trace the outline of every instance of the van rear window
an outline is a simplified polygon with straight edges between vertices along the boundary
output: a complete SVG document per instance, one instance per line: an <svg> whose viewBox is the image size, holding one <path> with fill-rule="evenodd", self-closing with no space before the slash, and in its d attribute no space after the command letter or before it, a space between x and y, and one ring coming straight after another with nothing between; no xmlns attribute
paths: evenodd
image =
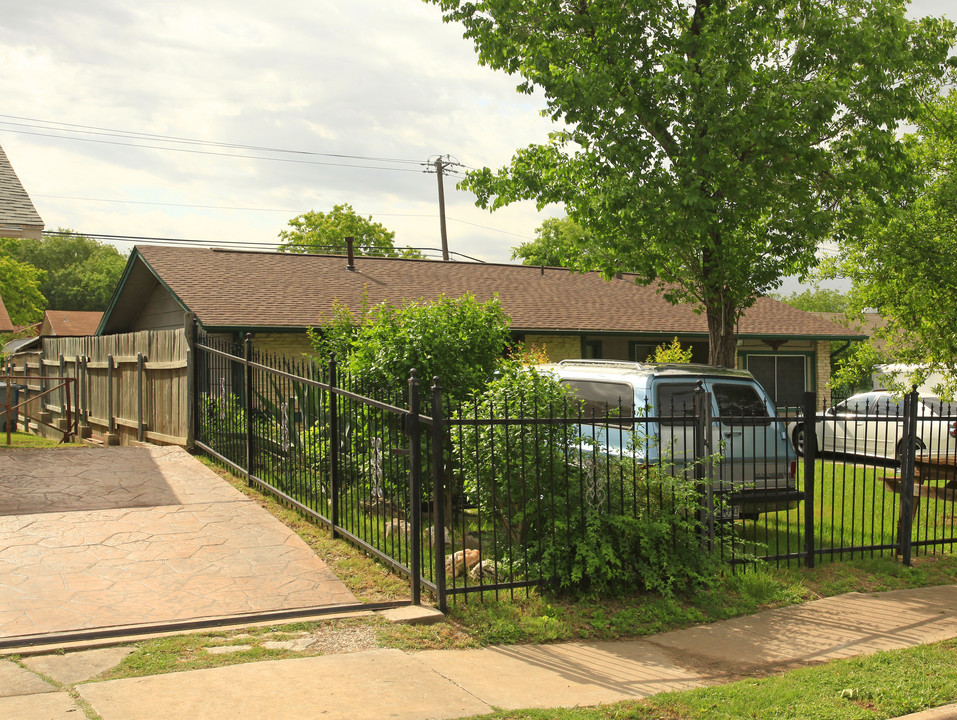
<svg viewBox="0 0 957 720"><path fill-rule="evenodd" d="M619 426L631 426L631 422L615 422L614 418L618 417L629 418L634 417L634 392L630 385L622 383L580 380L562 380L563 384L573 390L576 396L583 401L582 417L588 417L601 418L604 425L605 418L609 418L608 424Z"/></svg>

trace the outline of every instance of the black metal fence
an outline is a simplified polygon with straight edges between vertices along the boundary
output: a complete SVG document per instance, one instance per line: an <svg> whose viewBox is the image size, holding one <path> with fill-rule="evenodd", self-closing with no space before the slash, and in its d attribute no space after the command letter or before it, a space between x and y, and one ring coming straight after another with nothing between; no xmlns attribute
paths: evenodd
<svg viewBox="0 0 957 720"><path fill-rule="evenodd" d="M950 550L955 542L955 418L944 405L933 415L915 396L893 408L863 407L853 421L853 444L847 412L815 412L812 395L804 412L788 417L712 416L703 391L689 408L639 412L616 408L597 417L579 407L560 409L509 403L499 412L478 403L447 409L438 381L411 378L407 387L384 393L337 374L336 366L274 357L200 337L196 344L195 443L246 477L248 482L275 494L410 578L414 604L425 588L444 610L449 599L510 596L543 585L560 589L589 578L591 558L609 552L611 572L637 577L649 586L667 556L706 551L737 567L762 559L778 565L896 553L909 563L912 554ZM932 418L944 432L930 432Z"/></svg>

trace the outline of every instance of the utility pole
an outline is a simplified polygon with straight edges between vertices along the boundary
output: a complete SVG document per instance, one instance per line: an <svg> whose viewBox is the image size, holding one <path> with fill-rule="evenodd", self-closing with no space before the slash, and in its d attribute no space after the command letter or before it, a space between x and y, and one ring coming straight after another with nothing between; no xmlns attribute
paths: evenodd
<svg viewBox="0 0 957 720"><path fill-rule="evenodd" d="M448 261L449 257L447 231L445 211L444 189L443 176L445 167L442 156L438 156L435 161L435 165L438 183L438 192L441 241L443 261Z"/></svg>
<svg viewBox="0 0 957 720"><path fill-rule="evenodd" d="M428 169L424 172L433 172L437 173L440 227L443 260L448 262L449 256L447 230L445 208L444 181L443 183L445 173L448 169L461 166L461 163L454 160L448 155L439 155L434 160L431 159L425 164Z"/></svg>

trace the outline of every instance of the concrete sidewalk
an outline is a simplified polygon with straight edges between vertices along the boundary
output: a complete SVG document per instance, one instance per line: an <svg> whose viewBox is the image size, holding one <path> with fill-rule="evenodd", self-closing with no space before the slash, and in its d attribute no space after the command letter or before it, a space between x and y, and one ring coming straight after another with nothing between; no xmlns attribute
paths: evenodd
<svg viewBox="0 0 957 720"><path fill-rule="evenodd" d="M23 659L27 667L63 685L59 687L8 661L0 661L0 716L30 720L83 717L65 689L72 687L105 720L155 720L180 717L195 720L293 719L318 716L332 720L455 718L505 709L589 705L644 697L663 691L685 689L808 664L957 637L957 585L871 594L854 593L634 641L498 647L475 650L408 652L381 650L247 664L158 676L84 684L74 668L86 665L90 677L101 670L94 659L72 654ZM921 719L957 718L956 706L920 714ZM97 662L106 666L119 660L104 656ZM3 689L21 687L18 695Z"/></svg>

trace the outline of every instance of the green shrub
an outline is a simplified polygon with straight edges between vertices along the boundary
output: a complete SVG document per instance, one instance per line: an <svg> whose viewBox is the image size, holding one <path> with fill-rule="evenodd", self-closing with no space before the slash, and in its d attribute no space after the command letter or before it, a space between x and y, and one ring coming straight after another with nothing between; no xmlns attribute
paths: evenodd
<svg viewBox="0 0 957 720"><path fill-rule="evenodd" d="M702 541L698 499L693 480L668 474L664 466L647 466L628 456L614 457L595 439L580 437L577 424L569 422L507 422L519 419L576 418L579 402L554 377L510 363L474 401L453 416L464 422L452 433L453 446L466 498L478 507L495 541L486 543L514 579L540 577L551 589L576 593L607 593L641 589L669 595L686 591L706 581L716 570L716 562Z"/></svg>

